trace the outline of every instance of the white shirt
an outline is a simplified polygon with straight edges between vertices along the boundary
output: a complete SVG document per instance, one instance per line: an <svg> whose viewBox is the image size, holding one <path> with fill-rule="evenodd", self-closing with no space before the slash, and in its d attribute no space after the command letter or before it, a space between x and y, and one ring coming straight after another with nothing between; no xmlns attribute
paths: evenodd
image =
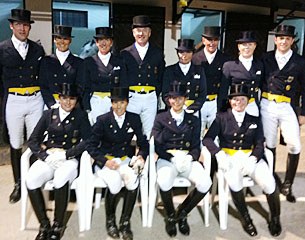
<svg viewBox="0 0 305 240"><path fill-rule="evenodd" d="M247 70L248 71L250 70L252 66L253 57L252 55L249 59L248 57L247 59L240 55L239 58L239 60L244 66Z"/></svg>
<svg viewBox="0 0 305 240"><path fill-rule="evenodd" d="M13 44L15 48L23 59L25 59L28 51L28 45L27 41L25 41L23 42L16 38L13 34L11 39Z"/></svg>
<svg viewBox="0 0 305 240"><path fill-rule="evenodd" d="M106 67L107 67L108 64L110 60L111 54L109 51L106 55L104 55L99 52L98 51L98 56L99 58Z"/></svg>
<svg viewBox="0 0 305 240"><path fill-rule="evenodd" d="M184 74L185 76L187 74L190 68L191 64L191 62L186 64L179 63L179 64L181 70Z"/></svg>
<svg viewBox="0 0 305 240"><path fill-rule="evenodd" d="M115 119L119 127L122 128L122 126L124 122L126 114L126 111L123 115L119 116L114 112L113 112Z"/></svg>
<svg viewBox="0 0 305 240"><path fill-rule="evenodd" d="M67 112L60 107L59 108L59 113L60 121L62 122L70 113L71 112Z"/></svg>
<svg viewBox="0 0 305 240"><path fill-rule="evenodd" d="M147 52L149 45L149 41L144 47L140 46L137 42L135 42L135 46L139 54L141 59L143 60Z"/></svg>
<svg viewBox="0 0 305 240"><path fill-rule="evenodd" d="M170 111L171 115L176 122L177 126L178 126L183 122L184 116L184 110L179 113L174 112L174 111L171 107Z"/></svg>
<svg viewBox="0 0 305 240"><path fill-rule="evenodd" d="M275 55L276 60L278 64L280 70L284 67L291 57L293 53L293 52L290 48L289 51L287 53L283 54L280 53L280 52L276 50Z"/></svg>
<svg viewBox="0 0 305 240"><path fill-rule="evenodd" d="M67 58L70 53L70 50L68 50L64 52L62 52L57 49L56 50L56 55L58 59L59 60L61 65L63 65Z"/></svg>
<svg viewBox="0 0 305 240"><path fill-rule="evenodd" d="M237 121L239 127L241 126L244 120L245 115L246 111L240 112L238 112L232 109L232 112L234 116L236 121Z"/></svg>
<svg viewBox="0 0 305 240"><path fill-rule="evenodd" d="M205 47L204 49L204 53L209 64L211 64L213 61L216 55L217 51L217 50L212 53L208 52Z"/></svg>

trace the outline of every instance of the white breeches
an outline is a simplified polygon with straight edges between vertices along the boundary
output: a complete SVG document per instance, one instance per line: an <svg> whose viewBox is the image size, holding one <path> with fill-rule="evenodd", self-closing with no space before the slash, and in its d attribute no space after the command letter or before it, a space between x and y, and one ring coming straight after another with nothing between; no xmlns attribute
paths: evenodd
<svg viewBox="0 0 305 240"><path fill-rule="evenodd" d="M91 110L91 112L90 112L93 123L95 123L97 117L110 111L111 107L111 99L107 96L102 98L98 96L93 95L90 100Z"/></svg>
<svg viewBox="0 0 305 240"><path fill-rule="evenodd" d="M255 101L254 101L250 103L249 103L246 108L246 112L250 115L257 117L259 116L259 109Z"/></svg>
<svg viewBox="0 0 305 240"><path fill-rule="evenodd" d="M202 193L206 193L210 188L212 183L210 176L210 173L206 171L204 167L197 161L195 161L191 162L190 168L186 171L181 173L179 173L174 165L169 161L162 159L158 159L157 164L157 181L159 186L162 191L166 191L170 190L173 186L174 181L177 176L185 177L186 178L190 180L194 184L198 191Z"/></svg>
<svg viewBox="0 0 305 240"><path fill-rule="evenodd" d="M67 160L59 167L56 170L50 166L45 162L39 159L33 163L28 172L26 178L26 182L27 188L31 190L36 189L41 187L48 181L52 180L55 189L58 189L65 185L69 180L70 184L77 177L78 171L78 160L74 159Z"/></svg>
<svg viewBox="0 0 305 240"><path fill-rule="evenodd" d="M217 99L210 101L206 101L203 105L200 111L201 115L201 130L204 134L206 128L209 128L216 117L217 109Z"/></svg>
<svg viewBox="0 0 305 240"><path fill-rule="evenodd" d="M26 127L26 131L27 139L29 138L41 116L42 116L44 103L40 91L36 95L28 96L21 96L10 94L9 93L6 105L5 115L9 136L10 144L13 148L18 149L22 148L24 141L24 126Z"/></svg>
<svg viewBox="0 0 305 240"><path fill-rule="evenodd" d="M142 94L130 92L131 99L130 97L129 102L129 103L127 107L127 111L135 113L140 115L141 120L143 127L143 132L147 137L147 139L149 139L157 111L157 100L156 93L154 92L146 94Z"/></svg>
<svg viewBox="0 0 305 240"><path fill-rule="evenodd" d="M274 101L270 101L262 98L261 105L261 111L263 127L267 145L268 148L276 148L278 141L277 133L278 135L278 127L279 127L283 136L285 142L288 148L288 152L292 154L296 154L300 153L301 149L300 133L300 129L297 117L290 104L291 103L277 103Z"/></svg>
<svg viewBox="0 0 305 240"><path fill-rule="evenodd" d="M98 177L102 178L107 185L109 189L112 194L116 194L120 191L123 186L122 185L122 181L127 190L133 190L137 188L139 184L139 179L134 170L130 167L128 165L131 159L127 157L124 161L122 161L119 168L115 170L111 169L106 166L105 166L101 169L98 167L95 168L96 173Z"/></svg>
<svg viewBox="0 0 305 240"><path fill-rule="evenodd" d="M229 162L229 169L223 174L230 188L235 192L242 190L243 186L243 180L244 174L242 173L243 163L243 159L247 159L251 154L251 152L245 153L238 151L238 154L231 156L227 154L227 159ZM267 164L264 160L260 160L259 162L255 164L253 171L247 174L259 185L266 194L270 194L274 192L275 188L275 180L272 173Z"/></svg>

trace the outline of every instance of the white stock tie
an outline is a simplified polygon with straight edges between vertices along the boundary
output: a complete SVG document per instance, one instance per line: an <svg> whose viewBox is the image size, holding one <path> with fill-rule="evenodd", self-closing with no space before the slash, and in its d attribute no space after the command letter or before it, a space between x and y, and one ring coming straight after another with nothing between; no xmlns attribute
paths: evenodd
<svg viewBox="0 0 305 240"><path fill-rule="evenodd" d="M18 51L21 57L25 60L27 52L27 43L25 42L21 42L18 47Z"/></svg>

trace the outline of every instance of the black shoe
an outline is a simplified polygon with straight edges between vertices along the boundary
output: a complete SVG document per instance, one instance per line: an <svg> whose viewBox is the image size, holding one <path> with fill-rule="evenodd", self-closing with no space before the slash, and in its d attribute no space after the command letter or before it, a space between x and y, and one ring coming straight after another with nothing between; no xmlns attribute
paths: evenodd
<svg viewBox="0 0 305 240"><path fill-rule="evenodd" d="M118 239L120 238L120 234L114 219L110 219L106 221L106 225L107 233L110 237L114 239Z"/></svg>
<svg viewBox="0 0 305 240"><path fill-rule="evenodd" d="M166 218L165 221L166 226L165 227L167 234L171 237L175 237L177 234L176 223L176 219L175 221L174 214L173 216Z"/></svg>
<svg viewBox="0 0 305 240"><path fill-rule="evenodd" d="M40 225L39 232L35 239L36 240L49 240L50 228L51 230L50 224L45 224L47 225Z"/></svg>
<svg viewBox="0 0 305 240"><path fill-rule="evenodd" d="M244 216L243 228L251 237L252 235L252 237L257 235L257 231L252 221L252 220L249 215L245 215L247 216Z"/></svg>
<svg viewBox="0 0 305 240"><path fill-rule="evenodd" d="M190 233L190 228L187 221L187 217L185 217L183 218L178 220L178 224L179 230L183 235L189 235Z"/></svg>
<svg viewBox="0 0 305 240"><path fill-rule="evenodd" d="M273 217L269 223L268 227L269 229L270 234L275 237L280 235L282 230L280 221L279 217Z"/></svg>
<svg viewBox="0 0 305 240"><path fill-rule="evenodd" d="M281 190L280 190L283 195L286 196L286 200L289 202L294 203L296 202L296 199L292 192L292 184L289 182L284 182L281 187Z"/></svg>
<svg viewBox="0 0 305 240"><path fill-rule="evenodd" d="M10 203L15 203L19 201L21 197L21 185L20 183L16 183L14 186L14 189L10 195L9 200Z"/></svg>
<svg viewBox="0 0 305 240"><path fill-rule="evenodd" d="M130 222L128 219L127 221L121 222L120 225L120 231L122 234L122 239L125 240L133 240L133 234L130 228Z"/></svg>
<svg viewBox="0 0 305 240"><path fill-rule="evenodd" d="M54 222L54 223L51 229L50 234L50 238L47 240L51 239L49 240L57 240L61 239L61 238L63 234L64 227L59 225L57 222Z"/></svg>

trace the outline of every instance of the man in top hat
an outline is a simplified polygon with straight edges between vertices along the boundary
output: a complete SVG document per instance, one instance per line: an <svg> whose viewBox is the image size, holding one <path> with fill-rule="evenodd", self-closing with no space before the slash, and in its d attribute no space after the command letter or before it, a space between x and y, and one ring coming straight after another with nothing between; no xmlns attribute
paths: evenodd
<svg viewBox="0 0 305 240"><path fill-rule="evenodd" d="M187 221L187 216L191 211L201 200L209 190L211 186L211 179L208 172L204 169L202 164L198 162L200 154L200 122L199 118L183 110L187 94L186 85L176 81L171 83L168 93L168 101L171 107L165 112L159 113L156 117L152 131L155 141L155 151L158 156L157 165L157 182L160 188L160 194L163 202L166 215L165 220L166 224L165 228L167 233L170 237L175 237L177 233L176 222L180 231L183 235L190 235L190 228ZM189 179L197 187L191 191L181 205L175 210L172 197L172 190L174 181L177 176L182 176Z"/></svg>
<svg viewBox="0 0 305 240"><path fill-rule="evenodd" d="M83 68L81 74L77 77L84 90L82 102L83 107L88 113L89 119L92 125L96 122L96 118L100 115L110 111L111 106L110 95L110 90L114 87L120 86L121 67L122 63L119 57L114 55L111 51L113 43L113 30L109 27L99 27L95 28L96 34L94 37L99 51L96 55L89 57L84 60Z"/></svg>
<svg viewBox="0 0 305 240"><path fill-rule="evenodd" d="M280 25L276 28L274 41L276 46L276 50L267 53L263 58L264 70L265 74L262 89L261 112L267 147L272 150L276 157L277 136L278 128L280 128L283 137L288 149L288 154L285 179L282 185L279 180L281 193L286 196L287 201L295 203L296 199L292 192L292 186L296 173L300 155L301 148L300 133L300 125L305 124L305 62L304 58L291 50L295 37L295 27L288 25ZM296 109L301 101L300 112L296 113Z"/></svg>
<svg viewBox="0 0 305 240"><path fill-rule="evenodd" d="M192 60L193 63L197 65L201 65L205 72L206 78L207 92L207 96L204 104L201 110L201 116L202 136L206 129L210 127L212 123L216 116L217 108L217 99L219 92L222 75L222 68L224 63L230 59L229 56L225 54L218 50L219 42L221 38L221 27L217 26L205 26L202 35L202 44L205 46L199 51L194 53Z"/></svg>
<svg viewBox="0 0 305 240"><path fill-rule="evenodd" d="M257 45L257 39L254 31L241 31L236 41L239 52L238 59L224 63L223 68L223 73L220 91L219 102L219 109L225 108L227 96L228 96L230 86L234 84L240 84L248 86L250 96L249 103L246 109L247 113L254 116L259 116L259 99L258 95L262 80L263 69L263 65L261 61L253 56Z"/></svg>
<svg viewBox="0 0 305 240"><path fill-rule="evenodd" d="M55 53L49 56L44 57L41 61L39 76L39 80L40 82L42 95L46 106L49 109L53 107L58 107L58 93L60 89L62 82L70 83L72 84L76 83L76 77L79 72L80 68L82 64L82 59L81 59L70 52L69 48L72 41L73 36L71 36L72 28L73 27L60 25L55 25L53 32L53 40L56 47Z"/></svg>
<svg viewBox="0 0 305 240"><path fill-rule="evenodd" d="M8 200L12 203L19 201L21 195L20 180L20 159L22 152L22 146L24 142L24 128L26 128L26 136L29 137L43 112L43 99L41 95L38 77L40 60L45 54L42 46L28 39L29 33L31 29L31 24L35 22L31 18L31 11L20 9L12 9L10 18L8 19L10 23L10 28L12 31L12 37L0 43L0 72L2 76L4 88L4 107L5 115L4 119L8 129L11 157L11 161L15 184L14 189Z"/></svg>
<svg viewBox="0 0 305 240"><path fill-rule="evenodd" d="M85 148L85 141L91 134L91 128L86 113L76 106L79 94L78 88L75 84L67 83L61 83L58 93L59 95L59 107L55 109L50 109L44 112L41 118L37 124L28 142L29 147L38 160L32 164L26 177L26 184L31 202L35 213L40 224L39 232L35 240L57 240L61 238L64 228L64 219L69 197L69 187L72 182L77 176L80 157ZM41 188L45 183L53 178L55 207L53 224L51 228L49 219L47 215ZM46 131L48 136L46 141Z"/></svg>
<svg viewBox="0 0 305 240"><path fill-rule="evenodd" d="M157 112L157 100L160 93L161 92L162 78L165 66L164 55L162 50L152 44L149 40L151 33L151 25L150 18L145 15L140 15L133 18L132 31L135 41L132 45L122 50L121 54L123 61L123 70L124 83L129 89L132 97L130 100L128 107L128 111L136 113L140 115L143 126L143 133L149 138L155 116Z"/></svg>
<svg viewBox="0 0 305 240"><path fill-rule="evenodd" d="M206 99L206 79L203 67L199 65L195 65L192 61L193 54L194 50L194 39L178 39L178 47L176 48L177 54L179 60L176 64L172 65L166 67L163 78L162 91L162 96L163 100L167 106L170 106L168 99L168 94L170 89L170 85L175 81L178 81L179 83L187 86L187 99L185 103L186 111L193 112L193 113L197 112L197 116L199 116L198 112L201 108Z"/></svg>
<svg viewBox="0 0 305 240"><path fill-rule="evenodd" d="M257 232L248 211L245 201L243 190L243 176L247 175L254 179L257 184L261 187L266 196L270 211L269 226L269 230L272 236L279 236L281 232L280 215L280 207L279 192L273 176L266 162L262 159L264 154L264 138L262 124L259 117L250 115L246 112L246 108L249 102L251 92L248 86L243 84L232 84L228 98L230 107L224 112L219 113L204 137L203 143L217 160L218 166L224 173L225 180L228 183L233 201L242 218L242 224L245 231L251 236L256 236ZM219 145L215 144L215 137L219 137Z"/></svg>
<svg viewBox="0 0 305 240"><path fill-rule="evenodd" d="M111 111L98 117L96 122L93 127L92 134L87 143L87 149L89 153L94 160L94 167L96 174L104 180L108 187L105 198L106 222L106 229L109 236L115 239L120 238L120 231L124 240L133 240L133 235L130 224L130 220L135 203L137 195L139 183L139 177L144 166L145 160L148 154L148 142L145 135L142 132L142 125L139 115L126 111L129 100L129 89L122 87L114 87L111 91ZM122 187L122 180L126 188L122 212L118 228L116 222L116 209L118 194ZM139 150L136 154L131 144L134 134L137 138L137 146L139 146Z"/></svg>

